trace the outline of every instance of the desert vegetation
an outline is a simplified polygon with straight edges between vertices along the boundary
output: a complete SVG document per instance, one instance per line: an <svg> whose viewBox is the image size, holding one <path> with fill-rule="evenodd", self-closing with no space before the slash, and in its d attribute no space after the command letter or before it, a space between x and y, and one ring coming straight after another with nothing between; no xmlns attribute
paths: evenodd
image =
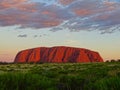
<svg viewBox="0 0 120 90"><path fill-rule="evenodd" d="M108 63L45 63L37 64L33 63L27 64L12 64L14 63L8 64L0 64L0 90L119 90L120 86L120 62L110 62Z"/></svg>
<svg viewBox="0 0 120 90"><path fill-rule="evenodd" d="M117 60L114 59L110 59L112 60L106 60L106 62L120 62L120 59L115 59Z"/></svg>

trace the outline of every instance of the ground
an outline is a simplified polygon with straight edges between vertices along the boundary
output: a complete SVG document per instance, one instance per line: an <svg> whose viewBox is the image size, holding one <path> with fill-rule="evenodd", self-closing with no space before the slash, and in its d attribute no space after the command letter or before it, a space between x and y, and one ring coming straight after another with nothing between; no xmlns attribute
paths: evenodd
<svg viewBox="0 0 120 90"><path fill-rule="evenodd" d="M119 90L120 86L120 62L105 62L103 63L54 63L36 64L33 63L29 64L1 64L0 67L0 90Z"/></svg>

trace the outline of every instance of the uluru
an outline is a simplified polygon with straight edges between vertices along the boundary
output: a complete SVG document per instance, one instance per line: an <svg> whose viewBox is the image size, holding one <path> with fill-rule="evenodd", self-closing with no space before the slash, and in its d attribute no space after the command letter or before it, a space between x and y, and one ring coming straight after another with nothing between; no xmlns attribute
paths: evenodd
<svg viewBox="0 0 120 90"><path fill-rule="evenodd" d="M72 62L70 63L89 62L103 62L103 60L99 53L98 52L83 48L68 47L66 46L57 46L55 47L42 47L30 49L20 51L16 56L14 62L17 63L22 63L33 62L38 63L36 62L51 63L65 63Z"/></svg>

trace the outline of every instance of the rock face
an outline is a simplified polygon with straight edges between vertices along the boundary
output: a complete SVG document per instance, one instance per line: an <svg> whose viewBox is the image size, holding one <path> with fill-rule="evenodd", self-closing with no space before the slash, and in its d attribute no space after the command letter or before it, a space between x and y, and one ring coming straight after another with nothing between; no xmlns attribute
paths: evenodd
<svg viewBox="0 0 120 90"><path fill-rule="evenodd" d="M43 47L31 49L21 51L17 54L15 59L14 62L19 63L34 62L53 62L57 63L72 62L103 62L103 60L99 54L98 52L92 51L87 49L79 48L68 47L62 46L58 46L60 47L53 47L49 48L47 47Z"/></svg>

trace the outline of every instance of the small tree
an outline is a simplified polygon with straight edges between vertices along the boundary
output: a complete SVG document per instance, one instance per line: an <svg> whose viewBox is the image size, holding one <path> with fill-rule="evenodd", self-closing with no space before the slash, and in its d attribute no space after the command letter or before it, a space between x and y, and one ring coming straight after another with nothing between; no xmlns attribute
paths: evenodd
<svg viewBox="0 0 120 90"><path fill-rule="evenodd" d="M116 60L112 59L111 62L116 62Z"/></svg>
<svg viewBox="0 0 120 90"><path fill-rule="evenodd" d="M119 62L120 62L120 59L116 60Z"/></svg>
<svg viewBox="0 0 120 90"><path fill-rule="evenodd" d="M106 62L111 62L108 60L106 60Z"/></svg>

